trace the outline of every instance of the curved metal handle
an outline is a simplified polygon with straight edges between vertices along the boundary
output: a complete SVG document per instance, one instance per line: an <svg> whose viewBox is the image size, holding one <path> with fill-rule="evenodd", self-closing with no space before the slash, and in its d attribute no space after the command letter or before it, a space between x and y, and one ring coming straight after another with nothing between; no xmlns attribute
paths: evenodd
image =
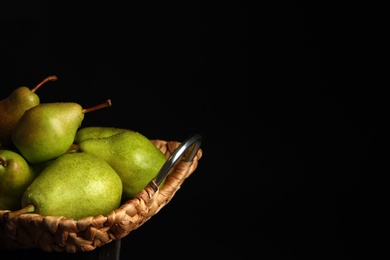
<svg viewBox="0 0 390 260"><path fill-rule="evenodd" d="M194 157L198 151L200 147L202 140L202 136L198 134L195 135L191 136L181 143L171 155L167 160L160 170L156 177L155 181L157 185L160 185L172 168L184 154L189 149L189 153L181 159L188 162L193 160Z"/></svg>

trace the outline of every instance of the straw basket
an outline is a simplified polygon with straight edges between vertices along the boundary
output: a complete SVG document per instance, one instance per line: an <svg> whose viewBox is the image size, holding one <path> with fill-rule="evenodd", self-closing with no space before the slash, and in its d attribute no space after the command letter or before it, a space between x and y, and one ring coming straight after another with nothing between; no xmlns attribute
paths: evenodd
<svg viewBox="0 0 390 260"><path fill-rule="evenodd" d="M27 248L39 248L47 252L66 252L73 253L83 251L89 251L126 236L133 230L137 229L163 208L173 197L182 184L195 170L202 155L200 147L201 135L195 135L190 137L182 143L174 141L151 140L165 155L168 160L157 175L136 197L125 202L117 209L107 215L91 216L77 220L60 216L44 216L33 213L21 213L17 211L0 210L0 245L11 250ZM165 179L163 186L159 190L159 185Z"/></svg>

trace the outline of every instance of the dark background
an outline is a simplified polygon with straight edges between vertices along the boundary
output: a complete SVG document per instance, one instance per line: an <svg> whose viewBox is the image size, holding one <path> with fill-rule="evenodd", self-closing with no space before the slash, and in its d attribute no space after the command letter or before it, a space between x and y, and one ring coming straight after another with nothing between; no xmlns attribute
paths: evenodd
<svg viewBox="0 0 390 260"><path fill-rule="evenodd" d="M1 98L8 96L13 89L23 85L32 87L48 75L57 75L58 81L42 86L38 92L42 102L76 101L86 108L111 98L113 106L86 115L82 125L99 125L132 128L152 139L180 141L195 133L201 134L203 155L196 170L166 207L141 227L122 239L121 257L125 259L138 258L175 258L198 259L231 256L246 259L354 259L365 254L372 256L388 246L388 240L380 238L380 234L388 236L388 216L385 212L388 190L379 164L385 160L379 149L382 142L383 96L373 83L375 77L367 73L377 65L369 60L378 53L373 43L377 41L368 7L327 2L279 1L275 3L259 4L255 1L211 3L207 1L173 1L156 4L107 4L87 6L66 4L9 3L10 8L1 8L0 73ZM7 257L22 256L50 257L54 254L33 250L1 251Z"/></svg>

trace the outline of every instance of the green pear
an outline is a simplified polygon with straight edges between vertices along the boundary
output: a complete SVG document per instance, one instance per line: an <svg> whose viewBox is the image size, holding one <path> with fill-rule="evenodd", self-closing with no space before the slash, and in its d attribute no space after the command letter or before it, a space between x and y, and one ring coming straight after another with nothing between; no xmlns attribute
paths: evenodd
<svg viewBox="0 0 390 260"><path fill-rule="evenodd" d="M18 152L12 150L2 149L0 152L0 209L3 210L12 210L12 211L20 209L21 205L21 199L24 192L37 176L37 172L33 168Z"/></svg>
<svg viewBox="0 0 390 260"><path fill-rule="evenodd" d="M77 144L86 139L93 138L97 138L108 137L120 132L121 132L127 129L114 127L98 126L89 126L87 127L83 127L77 130L77 131L74 142Z"/></svg>
<svg viewBox="0 0 390 260"><path fill-rule="evenodd" d="M54 81L58 78L55 76L49 76L42 81L32 89L25 86L18 87L6 98L0 101L0 113L1 117L0 132L0 147L12 147L12 137L11 139L12 132L15 126L26 110L39 104L40 100L39 96L35 93L42 85L49 81Z"/></svg>
<svg viewBox="0 0 390 260"><path fill-rule="evenodd" d="M84 118L85 113L104 107L111 106L111 100L107 100L106 102L90 108L84 109L80 104L73 102L64 102L42 103L26 111L15 127L12 134L12 139L13 143L27 161L34 164L45 162L52 160L67 152L73 144L76 133Z"/></svg>
<svg viewBox="0 0 390 260"><path fill-rule="evenodd" d="M63 216L68 218L79 219L89 216L106 215L119 207L121 202L122 186L121 180L115 171L109 164L92 154L80 152L72 152L62 155L46 166L25 191L22 197L21 204L22 208L32 205L35 207L33 212L45 216Z"/></svg>
<svg viewBox="0 0 390 260"><path fill-rule="evenodd" d="M78 144L79 151L90 153L95 155L106 161L117 172L121 179L123 184L123 190L122 199L127 200L133 198L140 191L145 188L150 181L155 177L166 161L165 155L145 136L135 131L130 130L126 130L107 137L85 139Z"/></svg>

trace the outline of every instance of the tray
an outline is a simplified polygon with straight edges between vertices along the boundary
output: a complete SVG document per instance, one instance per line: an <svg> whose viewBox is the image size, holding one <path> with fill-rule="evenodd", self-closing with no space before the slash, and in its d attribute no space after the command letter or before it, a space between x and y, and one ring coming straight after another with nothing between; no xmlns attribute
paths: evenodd
<svg viewBox="0 0 390 260"><path fill-rule="evenodd" d="M172 199L183 183L196 169L202 154L200 147L202 140L201 134L194 134L181 143L176 141L151 140L165 155L167 160L155 178L135 197L125 202L117 209L106 215L91 216L77 220L60 216L44 216L34 213L21 213L20 211L0 210L0 245L10 250L29 248L39 248L47 252L64 252L73 253L83 251L89 251L126 236L133 230L137 229L162 209ZM165 180L161 188L158 186Z"/></svg>

